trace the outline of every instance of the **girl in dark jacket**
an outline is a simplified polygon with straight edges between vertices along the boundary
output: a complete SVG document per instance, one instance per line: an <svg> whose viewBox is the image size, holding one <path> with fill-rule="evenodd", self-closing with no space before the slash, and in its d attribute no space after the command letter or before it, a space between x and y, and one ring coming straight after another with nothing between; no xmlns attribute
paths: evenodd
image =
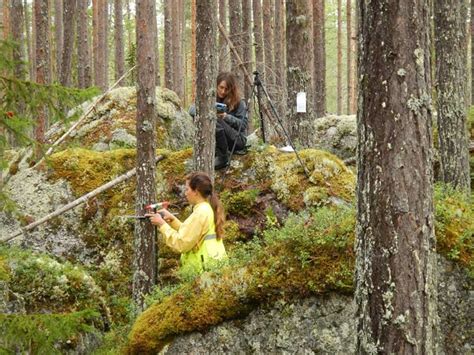
<svg viewBox="0 0 474 355"><path fill-rule="evenodd" d="M215 168L220 169L227 166L229 157L229 153L234 147L234 151L244 150L246 145L247 119L247 111L245 102L241 97L236 78L232 73L226 72L221 72L217 78L217 93L216 102L227 104L227 112L217 113L216 134L216 151Z"/></svg>

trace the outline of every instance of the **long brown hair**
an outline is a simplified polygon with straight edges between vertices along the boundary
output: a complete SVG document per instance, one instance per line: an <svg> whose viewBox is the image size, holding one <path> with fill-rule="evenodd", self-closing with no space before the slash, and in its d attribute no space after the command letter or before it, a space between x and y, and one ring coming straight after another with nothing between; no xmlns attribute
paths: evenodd
<svg viewBox="0 0 474 355"><path fill-rule="evenodd" d="M226 82L228 90L227 96L225 97L224 102L230 110L228 111L232 111L239 106L241 100L241 96L237 81L235 75L229 72L222 72L218 74L216 87L224 80Z"/></svg>
<svg viewBox="0 0 474 355"><path fill-rule="evenodd" d="M201 172L196 172L188 175L186 179L188 182L189 186L192 190L197 191L205 198L209 199L209 202L214 212L214 221L216 229L216 235L218 239L223 238L224 234L225 212L222 204L213 188L212 182L208 174Z"/></svg>

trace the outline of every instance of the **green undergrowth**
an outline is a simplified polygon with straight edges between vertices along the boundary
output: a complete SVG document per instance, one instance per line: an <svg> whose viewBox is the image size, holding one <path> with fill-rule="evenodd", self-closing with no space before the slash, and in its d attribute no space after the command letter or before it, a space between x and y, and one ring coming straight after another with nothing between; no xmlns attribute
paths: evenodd
<svg viewBox="0 0 474 355"><path fill-rule="evenodd" d="M86 336L97 337L99 333L96 327L96 323L100 320L100 314L96 311L88 309L80 311L66 314L26 314L14 315L0 314L0 353L5 354L63 354L69 350L75 349L80 341Z"/></svg>
<svg viewBox="0 0 474 355"><path fill-rule="evenodd" d="M62 353L61 349L65 349L76 344L78 340L87 334L97 334L105 328L109 321L109 313L102 290L98 287L93 278L82 268L67 262L61 262L47 255L14 247L0 246L0 349L8 353L24 353L45 354Z"/></svg>
<svg viewBox="0 0 474 355"><path fill-rule="evenodd" d="M352 294L353 289L355 221L356 215L354 206L325 206L290 215L283 227L273 227L264 231L252 241L232 249L229 264L207 273L191 281L156 291L147 301L153 303L136 321L129 335L128 353L156 353L178 334L204 329L229 319L244 317L259 305L272 304L276 299L305 297L332 291ZM473 245L474 211L467 197L444 186L437 186L435 193L437 248L441 255L460 264L473 276Z"/></svg>

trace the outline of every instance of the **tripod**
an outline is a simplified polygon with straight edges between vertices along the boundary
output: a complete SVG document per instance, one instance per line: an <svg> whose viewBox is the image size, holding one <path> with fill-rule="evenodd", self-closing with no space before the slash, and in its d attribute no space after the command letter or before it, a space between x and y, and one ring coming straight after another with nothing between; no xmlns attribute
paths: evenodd
<svg viewBox="0 0 474 355"><path fill-rule="evenodd" d="M257 101L260 120L261 129L262 137L263 142L266 143L265 131L261 98L262 91L266 98L269 103L272 110L273 115L276 119L286 139L286 143L291 147L304 171L306 177L309 179L310 175L300 156L293 143L287 131L284 126L282 121L278 114L274 105L267 91L260 78L258 71L253 71L254 77L252 88L249 96L247 105L246 110L246 117L248 118L250 103L255 94ZM234 141L232 149L229 156L229 163L225 169L221 183L223 185L227 171L228 171L232 157L234 153L237 141ZM242 124L241 120L238 130L238 134L240 134ZM269 115L268 111L267 113L268 117Z"/></svg>

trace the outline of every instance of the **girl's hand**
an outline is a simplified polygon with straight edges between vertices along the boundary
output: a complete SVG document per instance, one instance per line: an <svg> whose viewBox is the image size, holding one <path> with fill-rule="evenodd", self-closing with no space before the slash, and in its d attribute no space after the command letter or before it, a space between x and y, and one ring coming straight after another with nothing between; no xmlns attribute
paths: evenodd
<svg viewBox="0 0 474 355"><path fill-rule="evenodd" d="M224 119L226 115L226 112L221 112L223 113L218 113L217 116L218 119Z"/></svg>
<svg viewBox="0 0 474 355"><path fill-rule="evenodd" d="M164 219L162 217L160 213L157 213L153 214L145 214L146 217L149 217L150 222L154 225L162 226L162 225L166 223Z"/></svg>
<svg viewBox="0 0 474 355"><path fill-rule="evenodd" d="M157 212L162 215L160 216L167 222L171 222L175 217L166 209L162 209Z"/></svg>

